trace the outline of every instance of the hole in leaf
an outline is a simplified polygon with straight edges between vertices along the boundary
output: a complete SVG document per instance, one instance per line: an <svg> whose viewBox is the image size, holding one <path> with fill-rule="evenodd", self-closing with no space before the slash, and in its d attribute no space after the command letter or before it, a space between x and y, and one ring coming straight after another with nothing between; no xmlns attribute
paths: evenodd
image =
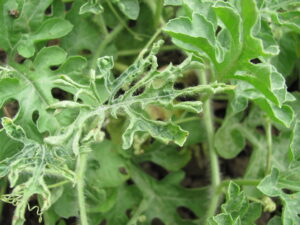
<svg viewBox="0 0 300 225"><path fill-rule="evenodd" d="M154 120L161 121L165 121L169 119L170 119L171 114L170 116L169 110L168 112L165 108L155 105L148 105L146 108L146 110L150 118ZM150 140L153 141L154 141L154 139Z"/></svg>
<svg viewBox="0 0 300 225"><path fill-rule="evenodd" d="M173 87L174 87L175 90L181 90L185 88L185 85L183 83L179 82L175 82Z"/></svg>
<svg viewBox="0 0 300 225"><path fill-rule="evenodd" d="M163 51L157 54L158 63L159 67L164 67L162 66L169 65L171 62L174 65L178 65L182 63L186 58L186 56L179 50L173 50L169 51Z"/></svg>
<svg viewBox="0 0 300 225"><path fill-rule="evenodd" d="M128 186L133 185L134 185L134 181L132 179L128 179L126 182L126 183Z"/></svg>
<svg viewBox="0 0 300 225"><path fill-rule="evenodd" d="M127 209L126 212L127 217L130 219L132 216L132 209Z"/></svg>
<svg viewBox="0 0 300 225"><path fill-rule="evenodd" d="M113 30L110 26L106 26L108 32L111 33Z"/></svg>
<svg viewBox="0 0 300 225"><path fill-rule="evenodd" d="M221 26L217 26L217 28L215 32L216 37L220 32L221 32L222 28Z"/></svg>
<svg viewBox="0 0 300 225"><path fill-rule="evenodd" d="M128 26L128 27L132 28L136 26L137 25L137 21L135 20L129 20L127 24Z"/></svg>
<svg viewBox="0 0 300 225"><path fill-rule="evenodd" d="M92 159L88 161L88 168L92 170L96 170L100 169L101 166L100 165L98 161L94 159Z"/></svg>
<svg viewBox="0 0 300 225"><path fill-rule="evenodd" d="M19 64L23 64L26 59L27 58L25 58L22 56L18 54L16 54L15 58L15 62L17 62Z"/></svg>
<svg viewBox="0 0 300 225"><path fill-rule="evenodd" d="M273 212L272 214L267 212L264 212L264 214L263 212L258 220L257 219L255 224L259 225L263 225L268 224L269 220L270 222L270 217L271 219ZM275 213L274 215L276 215Z"/></svg>
<svg viewBox="0 0 300 225"><path fill-rule="evenodd" d="M4 116L11 118L14 118L17 114L19 110L19 105L18 101L14 99L9 99L11 100L6 101L6 103L4 104L2 109Z"/></svg>
<svg viewBox="0 0 300 225"><path fill-rule="evenodd" d="M176 97L176 101L182 102L189 101L196 101L198 100L198 96L196 95L187 95L185 96L184 95Z"/></svg>
<svg viewBox="0 0 300 225"><path fill-rule="evenodd" d="M182 78L183 83L184 81L185 87L193 87L199 85L199 80L197 74L193 72L194 73L189 73Z"/></svg>
<svg viewBox="0 0 300 225"><path fill-rule="evenodd" d="M59 88L53 88L51 91L52 96L57 99L60 100L68 100L73 99L73 95L72 94L65 91Z"/></svg>
<svg viewBox="0 0 300 225"><path fill-rule="evenodd" d="M152 137L148 139L149 144L153 144L155 141L156 140Z"/></svg>
<svg viewBox="0 0 300 225"><path fill-rule="evenodd" d="M190 209L186 207L182 206L180 207L179 208L178 206L177 211L181 218L191 220L198 219L197 215Z"/></svg>
<svg viewBox="0 0 300 225"><path fill-rule="evenodd" d="M213 103L213 107L215 116L219 118L225 118L226 114L226 109L228 102L227 100L214 100Z"/></svg>
<svg viewBox="0 0 300 225"><path fill-rule="evenodd" d="M45 15L47 16L51 16L52 14L52 5L50 5L45 11Z"/></svg>
<svg viewBox="0 0 300 225"><path fill-rule="evenodd" d="M111 136L109 132L108 133L107 129L104 128L106 127L102 127L101 129L102 133L103 131L105 135L105 139L107 139L111 140Z"/></svg>
<svg viewBox="0 0 300 225"><path fill-rule="evenodd" d="M71 225L75 224L73 225L77 224L77 220L78 221L76 217L70 217L72 218L65 219L67 225L68 224L73 224Z"/></svg>
<svg viewBox="0 0 300 225"><path fill-rule="evenodd" d="M265 134L265 130L263 126L261 125L257 126L256 127L256 131L261 134Z"/></svg>
<svg viewBox="0 0 300 225"><path fill-rule="evenodd" d="M151 221L151 225L165 225L165 223L163 223L159 218L155 218Z"/></svg>
<svg viewBox="0 0 300 225"><path fill-rule="evenodd" d="M250 113L250 111L252 104L253 103L249 102L248 105L243 112L243 113L242 117L240 121L241 123L245 121L248 117Z"/></svg>
<svg viewBox="0 0 300 225"><path fill-rule="evenodd" d="M53 46L61 44L60 43L60 39L52 39L54 40L50 40L47 42L47 46Z"/></svg>
<svg viewBox="0 0 300 225"><path fill-rule="evenodd" d="M149 175L159 180L163 179L167 174L168 176L168 171L159 165L149 161L145 161L140 164L141 168Z"/></svg>
<svg viewBox="0 0 300 225"><path fill-rule="evenodd" d="M60 67L56 65L48 67L53 71L55 71Z"/></svg>
<svg viewBox="0 0 300 225"><path fill-rule="evenodd" d="M106 225L108 223L106 222L108 221L104 220L102 221L101 221L100 225Z"/></svg>
<svg viewBox="0 0 300 225"><path fill-rule="evenodd" d="M90 56L92 53L92 51L88 49L82 49L79 54L85 56Z"/></svg>
<svg viewBox="0 0 300 225"><path fill-rule="evenodd" d="M299 91L300 89L300 83L299 76L298 78L291 82L288 86L288 91L290 92Z"/></svg>
<svg viewBox="0 0 300 225"><path fill-rule="evenodd" d="M119 89L114 97L114 99L117 99L125 93L126 92L122 89Z"/></svg>
<svg viewBox="0 0 300 225"><path fill-rule="evenodd" d="M281 190L286 194L293 194L293 192L291 190L284 188Z"/></svg>
<svg viewBox="0 0 300 225"><path fill-rule="evenodd" d="M125 167L120 167L119 170L120 173L124 175L127 175L128 173Z"/></svg>
<svg viewBox="0 0 300 225"><path fill-rule="evenodd" d="M39 217L37 213L38 209L39 208L35 208L35 206L39 206L37 199L37 195L33 195L35 196L32 196L30 201L29 202L29 206L27 209L25 215L26 222L23 224L25 225L42 224L39 221ZM30 211L28 208L32 209ZM7 223L10 224L12 223Z"/></svg>
<svg viewBox="0 0 300 225"><path fill-rule="evenodd" d="M202 149L195 148L193 152L193 154L194 154L189 162L183 169L185 173L185 176L181 183L182 186L188 188L197 188L209 185L210 181L209 174L209 167L210 169L209 163L205 157L205 155Z"/></svg>
<svg viewBox="0 0 300 225"><path fill-rule="evenodd" d="M1 49L0 50L0 62L4 64L5 64L7 59L7 55L5 51Z"/></svg>
<svg viewBox="0 0 300 225"><path fill-rule="evenodd" d="M251 154L252 153L252 149L251 145L247 142L245 147L235 158L231 159L221 159L220 163L221 169L223 172L223 176L225 177L236 178L243 177L246 171Z"/></svg>
<svg viewBox="0 0 300 225"><path fill-rule="evenodd" d="M35 124L36 124L39 117L39 112L36 110L35 110L32 115L32 119Z"/></svg>
<svg viewBox="0 0 300 225"><path fill-rule="evenodd" d="M142 94L145 90L145 87L141 87L137 89L133 94L133 96L137 96Z"/></svg>
<svg viewBox="0 0 300 225"><path fill-rule="evenodd" d="M279 136L280 134L280 130L279 130L274 126L272 126L272 135L275 136Z"/></svg>
<svg viewBox="0 0 300 225"><path fill-rule="evenodd" d="M255 59L252 59L249 61L253 64L258 64L262 63L260 59L258 58L253 58Z"/></svg>
<svg viewBox="0 0 300 225"><path fill-rule="evenodd" d="M74 2L65 2L65 11L67 11L67 12L71 10L73 3Z"/></svg>

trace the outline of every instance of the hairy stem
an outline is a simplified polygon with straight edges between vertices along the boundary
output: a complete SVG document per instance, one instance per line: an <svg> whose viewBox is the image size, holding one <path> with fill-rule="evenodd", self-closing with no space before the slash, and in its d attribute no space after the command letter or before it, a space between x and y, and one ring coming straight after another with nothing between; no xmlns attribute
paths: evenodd
<svg viewBox="0 0 300 225"><path fill-rule="evenodd" d="M271 172L272 156L272 126L271 122L269 118L267 118L266 121L266 127L265 125L267 140L267 154L266 169L265 173L268 174Z"/></svg>
<svg viewBox="0 0 300 225"><path fill-rule="evenodd" d="M219 198L218 187L220 184L221 179L220 177L219 164L217 155L214 148L214 133L213 114L211 106L211 100L207 99L203 106L204 116L203 120L204 119L207 135L208 151L211 167L211 188L212 194L211 192L212 197L210 203L210 205L207 212L206 219L214 215L219 203ZM206 75L205 71L200 71L200 79L202 84L204 85L208 84Z"/></svg>
<svg viewBox="0 0 300 225"><path fill-rule="evenodd" d="M87 161L87 157L86 153L82 153L78 156L76 169L77 179L77 188L78 202L80 214L80 224L83 225L88 225L88 219L86 209L84 191L84 187L85 183L84 178Z"/></svg>
<svg viewBox="0 0 300 225"><path fill-rule="evenodd" d="M215 135L213 119L213 113L211 107L211 100L207 99L203 106L204 120L207 136L208 153L210 161L211 177L211 198L209 207L206 215L206 219L214 215L219 204L219 200L220 194L218 190L218 186L219 186L221 181L220 174L220 170L219 166L218 157L215 151L214 144L214 135ZM205 85L208 84L205 71L201 70L199 76L200 74L200 78L201 84Z"/></svg>

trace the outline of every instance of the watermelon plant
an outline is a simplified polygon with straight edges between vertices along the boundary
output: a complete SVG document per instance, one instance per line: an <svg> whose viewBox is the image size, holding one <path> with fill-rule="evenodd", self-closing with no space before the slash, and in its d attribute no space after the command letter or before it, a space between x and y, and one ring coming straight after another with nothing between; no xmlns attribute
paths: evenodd
<svg viewBox="0 0 300 225"><path fill-rule="evenodd" d="M84 225L236 225L241 224L300 225L300 88L299 83L300 59L300 2L296 0L62 0L1 0L0 5L0 104L1 108L0 141L0 223L16 225L30 224L63 225L79 224Z"/></svg>

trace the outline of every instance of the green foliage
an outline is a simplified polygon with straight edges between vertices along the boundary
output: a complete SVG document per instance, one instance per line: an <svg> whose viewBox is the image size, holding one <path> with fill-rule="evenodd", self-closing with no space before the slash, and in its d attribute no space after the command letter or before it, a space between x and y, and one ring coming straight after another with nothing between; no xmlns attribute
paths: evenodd
<svg viewBox="0 0 300 225"><path fill-rule="evenodd" d="M261 205L258 203L249 203L249 202L245 194L241 192L239 186L232 182L228 185L228 190L226 196L226 202L221 207L222 213L214 217L209 220L209 224L213 225L232 224L232 225L237 224L255 224L255 222L259 217L261 213Z"/></svg>
<svg viewBox="0 0 300 225"><path fill-rule="evenodd" d="M67 225L66 219L76 217L81 225L149 225L158 222L168 225L195 225L201 224L222 225L255 224L266 212L275 215L265 224L299 224L300 193L299 173L300 145L299 71L300 39L299 2L286 0L156 0L77 0L2 0L0 4L0 118L0 192L2 201L14 205L15 209L11 224L22 225L27 222L26 211L33 211L45 225ZM3 206L1 202L0 207L0 223L2 223ZM7 182L12 191L6 194Z"/></svg>

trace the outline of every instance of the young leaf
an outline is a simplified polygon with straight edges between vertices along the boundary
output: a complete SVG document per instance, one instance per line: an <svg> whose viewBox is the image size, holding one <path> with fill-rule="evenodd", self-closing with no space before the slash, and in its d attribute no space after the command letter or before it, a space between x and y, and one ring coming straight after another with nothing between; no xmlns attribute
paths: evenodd
<svg viewBox="0 0 300 225"><path fill-rule="evenodd" d="M299 224L299 211L297 206L300 204L300 193L299 191L291 194L287 194L281 189L285 188L290 189L289 183L287 183L283 181L281 181L281 177L279 172L278 169L273 169L271 174L264 178L260 184L259 183L258 189L261 191L265 194L272 197L280 197L280 198L283 202L283 207L284 205L282 216L282 224L285 225L295 224Z"/></svg>
<svg viewBox="0 0 300 225"><path fill-rule="evenodd" d="M260 204L256 203L249 203L245 194L240 189L238 185L232 182L230 182L226 196L226 201L221 207L222 213L209 219L209 224L214 225L225 225L229 224L233 225L240 224L252 224L254 225L256 220L260 217L261 213L261 208Z"/></svg>
<svg viewBox="0 0 300 225"><path fill-rule="evenodd" d="M139 14L140 8L138 0L118 0L116 1L119 8L124 14L125 15L130 19L135 20L138 18Z"/></svg>
<svg viewBox="0 0 300 225"><path fill-rule="evenodd" d="M41 214L51 206L51 195L44 178L46 170L51 171L52 174L57 175L61 178L68 179L72 181L74 180L73 173L64 165L65 161L61 158L62 154L61 149L46 149L47 147L33 140L29 139L23 128L13 123L11 119L7 118L3 118L2 123L5 131L11 138L23 144L23 148L17 153L11 157L0 162L1 166L1 176L8 176L10 182L10 186L14 188L12 193L1 196L1 199L6 202L11 203L17 206L14 214L14 218L12 222L13 225L22 225L25 221L24 215L27 208L28 202L33 195L36 194L42 196L41 207L37 207L38 211L38 214ZM23 175L30 172L31 176L28 178ZM35 160L32 160L33 156Z"/></svg>
<svg viewBox="0 0 300 225"><path fill-rule="evenodd" d="M94 14L98 14L102 13L104 9L103 10L103 6L100 4L99 0L89 0L81 6L79 12L80 16L82 14L89 13L89 12Z"/></svg>

